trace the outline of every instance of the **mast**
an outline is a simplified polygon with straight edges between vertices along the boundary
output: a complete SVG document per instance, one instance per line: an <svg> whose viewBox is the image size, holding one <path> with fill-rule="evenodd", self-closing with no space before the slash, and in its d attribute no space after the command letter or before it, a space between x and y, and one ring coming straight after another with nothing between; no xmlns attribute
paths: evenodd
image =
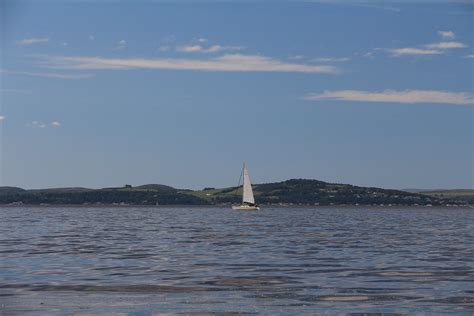
<svg viewBox="0 0 474 316"><path fill-rule="evenodd" d="M241 174L242 179L243 177L242 188L243 191L242 196L242 204L244 204L245 200L245 190L246 180L244 175L246 171L246 166L244 161L243 166L243 168Z"/></svg>

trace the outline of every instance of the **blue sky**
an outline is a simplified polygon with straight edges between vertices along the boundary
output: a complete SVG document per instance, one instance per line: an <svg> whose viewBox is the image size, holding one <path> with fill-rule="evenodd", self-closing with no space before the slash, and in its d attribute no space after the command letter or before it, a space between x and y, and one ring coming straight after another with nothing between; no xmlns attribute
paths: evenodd
<svg viewBox="0 0 474 316"><path fill-rule="evenodd" d="M102 187L129 184L160 183L187 188L236 186L242 162L247 161L253 182L258 183L297 178L313 178L325 181L391 188L473 188L473 60L473 28L474 6L468 2L364 2L322 1L238 2L92 1L2 1L0 9L1 30L0 115L0 184L30 188L68 186Z"/></svg>

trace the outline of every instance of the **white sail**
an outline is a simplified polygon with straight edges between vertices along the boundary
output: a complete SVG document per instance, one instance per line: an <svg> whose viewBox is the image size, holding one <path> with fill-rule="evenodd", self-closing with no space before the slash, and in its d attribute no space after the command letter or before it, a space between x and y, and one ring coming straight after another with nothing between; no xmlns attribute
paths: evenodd
<svg viewBox="0 0 474 316"><path fill-rule="evenodd" d="M253 193L249 176L249 175L246 167L244 163L243 172L243 204L247 203L250 204L255 204L254 196Z"/></svg>

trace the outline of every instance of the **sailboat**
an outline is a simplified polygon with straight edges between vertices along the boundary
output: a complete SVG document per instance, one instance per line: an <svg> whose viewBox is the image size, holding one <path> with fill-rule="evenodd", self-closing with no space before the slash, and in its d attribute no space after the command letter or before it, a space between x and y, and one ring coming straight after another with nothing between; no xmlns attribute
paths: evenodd
<svg viewBox="0 0 474 316"><path fill-rule="evenodd" d="M233 204L232 209L237 210L260 210L259 206L255 203L255 201L248 171L246 167L245 163L244 163L241 175L241 178L243 178L243 189L242 204L240 205L234 205ZM239 183L240 185L240 180Z"/></svg>

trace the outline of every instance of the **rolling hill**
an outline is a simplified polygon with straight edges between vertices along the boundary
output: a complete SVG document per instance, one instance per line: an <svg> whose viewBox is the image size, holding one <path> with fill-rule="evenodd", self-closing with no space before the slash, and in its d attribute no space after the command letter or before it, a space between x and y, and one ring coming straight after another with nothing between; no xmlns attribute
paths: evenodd
<svg viewBox="0 0 474 316"><path fill-rule="evenodd" d="M134 187L127 185L122 187L98 189L78 188L62 188L27 190L14 187L0 187L0 204L6 205L11 204L17 205L26 204L36 205L41 204L66 205L98 204L161 205L214 205L240 203L242 190L238 187L220 188L207 188L203 190L185 190L159 184L148 184ZM460 205L467 204L466 200L458 199L459 194L450 195L443 193L435 192L431 193L423 192L423 194L369 187L362 187L345 184L335 184L316 180L300 179L293 179L274 183L257 184L253 186L256 200L259 204L276 205L444 205L449 204Z"/></svg>

